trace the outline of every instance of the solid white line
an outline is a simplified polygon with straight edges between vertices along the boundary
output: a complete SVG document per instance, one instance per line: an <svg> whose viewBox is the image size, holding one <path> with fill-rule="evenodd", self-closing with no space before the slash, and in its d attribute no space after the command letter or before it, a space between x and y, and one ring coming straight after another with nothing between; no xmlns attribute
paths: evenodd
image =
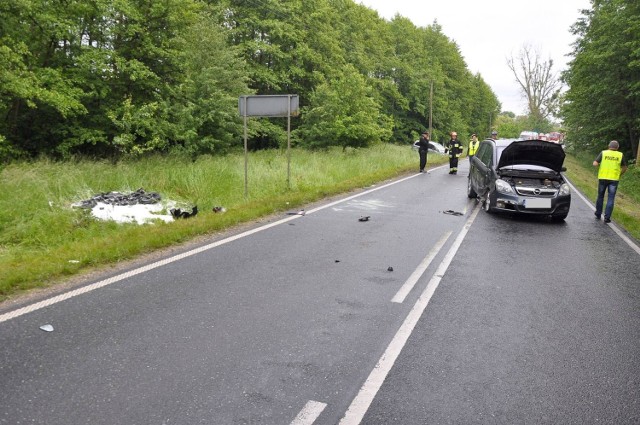
<svg viewBox="0 0 640 425"><path fill-rule="evenodd" d="M312 425L319 416L325 408L327 404L310 400L291 423L291 425Z"/></svg>
<svg viewBox="0 0 640 425"><path fill-rule="evenodd" d="M340 421L340 425L358 425L362 420L374 398L403 348L443 277L480 209L478 205L472 213L428 284L389 345L352 402L344 416Z"/></svg>
<svg viewBox="0 0 640 425"><path fill-rule="evenodd" d="M27 306L4 314L0 314L0 323L4 322L29 313L52 305L57 303L111 284L174 262L242 238L296 219L303 217L300 215L293 215L277 221L204 246L175 256L152 263L148 265L77 289ZM306 212L305 216L332 206L370 193L393 185L415 177L421 174L416 174L354 195L319 207Z"/></svg>
<svg viewBox="0 0 640 425"><path fill-rule="evenodd" d="M440 239L434 246L428 254L422 261L395 295L391 301L397 303L403 303L406 297L426 270L435 257L440 251L452 233L451 230L443 235Z"/></svg>
<svg viewBox="0 0 640 425"><path fill-rule="evenodd" d="M621 231L617 226L612 223L609 223L608 226L631 248L640 256L640 247L636 244ZM567 180L567 182L575 194L577 194L591 209L591 210L595 212L595 206L585 197Z"/></svg>
<svg viewBox="0 0 640 425"><path fill-rule="evenodd" d="M333 206L353 199L376 191L396 184L416 177L421 175L421 173L417 173L393 182L377 187L368 190L348 197L328 204L323 205L314 209L309 210L306 214L310 214L326 208L332 207Z"/></svg>
<svg viewBox="0 0 640 425"><path fill-rule="evenodd" d="M592 210L593 211L595 211L595 206L577 190L565 176L565 179L567 183L571 188L573 192L574 193L578 195Z"/></svg>

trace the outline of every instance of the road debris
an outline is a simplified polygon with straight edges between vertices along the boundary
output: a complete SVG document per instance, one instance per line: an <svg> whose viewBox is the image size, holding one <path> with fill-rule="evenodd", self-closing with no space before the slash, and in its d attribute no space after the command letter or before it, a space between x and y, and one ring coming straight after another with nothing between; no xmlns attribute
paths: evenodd
<svg viewBox="0 0 640 425"><path fill-rule="evenodd" d="M363 222L369 221L370 217L371 216L361 216L358 220L358 221Z"/></svg>
<svg viewBox="0 0 640 425"><path fill-rule="evenodd" d="M157 204L161 199L160 193L154 192L147 192L142 188L140 188L134 192L127 193L115 192L117 191L99 193L91 198L72 204L72 207L87 209L92 209L99 203L110 205L126 206L140 204Z"/></svg>
<svg viewBox="0 0 640 425"><path fill-rule="evenodd" d="M52 325L48 324L40 326L40 329L47 332L52 332L54 329Z"/></svg>
<svg viewBox="0 0 640 425"><path fill-rule="evenodd" d="M198 212L198 207L194 205L191 212L186 211L179 208L173 208L169 210L169 211L174 219L186 218L190 218L196 216Z"/></svg>
<svg viewBox="0 0 640 425"><path fill-rule="evenodd" d="M442 212L445 214L457 216L460 216L465 215L461 212L454 211L452 210L447 210Z"/></svg>
<svg viewBox="0 0 640 425"><path fill-rule="evenodd" d="M169 223L175 219L169 214L163 214L167 209L175 206L175 202L171 201L165 201L161 203L162 197L156 192L147 192L141 188L134 192L124 193L112 191L100 193L88 199L71 204L72 208L90 209L92 217L102 220L110 220L122 223L129 223L133 222L139 224L151 223L155 220L161 220Z"/></svg>

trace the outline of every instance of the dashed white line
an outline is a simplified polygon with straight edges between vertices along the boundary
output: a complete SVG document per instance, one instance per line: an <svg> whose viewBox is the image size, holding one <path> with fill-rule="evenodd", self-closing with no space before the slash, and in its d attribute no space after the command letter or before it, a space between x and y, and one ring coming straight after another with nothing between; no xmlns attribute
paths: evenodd
<svg viewBox="0 0 640 425"><path fill-rule="evenodd" d="M291 425L312 425L319 416L325 408L327 404L311 400L308 402L291 423Z"/></svg>
<svg viewBox="0 0 640 425"><path fill-rule="evenodd" d="M433 295L479 211L478 205L470 216L466 223L432 277L428 284L389 345L352 402L339 425L358 425L362 420L374 398L392 367Z"/></svg>
<svg viewBox="0 0 640 425"><path fill-rule="evenodd" d="M415 271L411 274L407 280L394 296L391 301L397 303L402 303L413 288L422 275L439 252L452 233L451 230L443 235L440 239L418 266Z"/></svg>

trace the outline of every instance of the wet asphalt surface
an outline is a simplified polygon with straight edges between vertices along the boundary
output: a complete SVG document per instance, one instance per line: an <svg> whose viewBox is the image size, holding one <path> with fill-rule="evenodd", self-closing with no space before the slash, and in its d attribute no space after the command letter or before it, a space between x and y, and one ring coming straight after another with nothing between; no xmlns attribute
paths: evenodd
<svg viewBox="0 0 640 425"><path fill-rule="evenodd" d="M337 424L346 412L477 206L466 198L466 161L462 161L459 175L451 177L443 167L322 206L309 208L306 215L275 217L256 224L250 234L232 233L204 243L202 250L177 260L132 271L103 287L0 322L0 424L291 424L310 400L323 405L313 424ZM490 214L479 211L431 299L363 417L362 424L584 423L629 424L640 423L640 256L603 223L595 221L590 206L574 194L571 211L565 223ZM436 244L444 238L445 244L401 304L390 301ZM43 324L53 325L53 333L39 329Z"/></svg>

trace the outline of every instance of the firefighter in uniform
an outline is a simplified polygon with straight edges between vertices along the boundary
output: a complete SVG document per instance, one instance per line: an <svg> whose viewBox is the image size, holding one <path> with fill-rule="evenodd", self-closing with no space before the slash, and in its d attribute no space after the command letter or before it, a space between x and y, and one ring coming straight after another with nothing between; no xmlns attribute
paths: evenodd
<svg viewBox="0 0 640 425"><path fill-rule="evenodd" d="M614 205L615 196L620 178L627 170L627 165L624 157L622 153L618 152L619 143L614 140L609 143L607 150L602 151L594 161L592 166L599 167L598 174L598 193L596 203L595 217L599 220L603 211L604 197L605 191L609 192L604 213L604 223L610 223Z"/></svg>
<svg viewBox="0 0 640 425"><path fill-rule="evenodd" d="M460 142L457 138L457 132L451 132L451 138L448 145L449 162L450 168L449 174L457 174L458 160L462 153L462 146Z"/></svg>
<svg viewBox="0 0 640 425"><path fill-rule="evenodd" d="M471 139L469 143L467 156L470 158L474 156L478 148L479 144L476 133L471 134Z"/></svg>

